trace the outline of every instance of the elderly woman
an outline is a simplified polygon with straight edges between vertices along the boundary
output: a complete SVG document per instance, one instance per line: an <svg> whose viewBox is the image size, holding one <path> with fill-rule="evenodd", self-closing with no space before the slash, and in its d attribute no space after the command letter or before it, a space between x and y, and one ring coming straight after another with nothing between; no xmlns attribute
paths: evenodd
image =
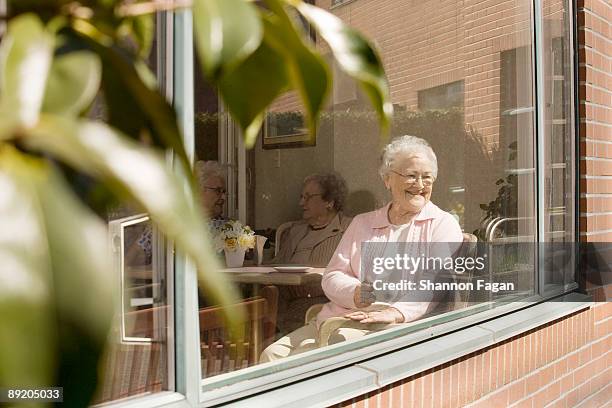
<svg viewBox="0 0 612 408"><path fill-rule="evenodd" d="M434 205L430 200L437 174L437 159L432 149L425 140L411 136L403 136L395 139L384 149L380 173L386 187L391 193L391 202L380 209L356 216L344 235L323 276L322 287L330 302L324 305L316 320L282 338L264 350L261 357L261 362L270 361L316 348L317 329L325 319L336 316L344 316L364 324L363 328L341 328L330 340L331 344L369 334L368 323L407 323L420 318L433 309L434 302L396 302L374 308L370 307L375 300L371 285L362 283L361 246L362 242L462 242L462 233L459 225L453 216Z"/></svg>
<svg viewBox="0 0 612 408"><path fill-rule="evenodd" d="M308 176L304 181L299 203L303 214L303 219L292 224L282 235L278 244L280 246L278 254L272 262L281 263L302 264L312 266L326 266L336 249L344 232L350 223L351 218L345 216L342 212L347 192L346 183L340 175L333 173L327 174L316 174Z"/></svg>
<svg viewBox="0 0 612 408"><path fill-rule="evenodd" d="M302 209L303 219L292 224L288 229L283 232L277 245L280 245L278 255L273 259L272 263L289 264L297 264L313 266L324 266L328 264L352 218L344 216L342 211L347 193L346 183L342 177L335 173L309 175L304 181L299 203ZM304 314L311 305L328 301L323 292L321 286L317 284L298 287L281 287L279 299L279 310L283 310L278 319L278 328L282 333L286 333L299 327L303 324Z"/></svg>
<svg viewBox="0 0 612 408"><path fill-rule="evenodd" d="M226 181L225 183L226 173L225 168L215 161L197 161L194 170L200 189L201 193L200 197L203 208L209 219L210 227L215 228L224 223L227 219L223 217L223 211L226 198Z"/></svg>

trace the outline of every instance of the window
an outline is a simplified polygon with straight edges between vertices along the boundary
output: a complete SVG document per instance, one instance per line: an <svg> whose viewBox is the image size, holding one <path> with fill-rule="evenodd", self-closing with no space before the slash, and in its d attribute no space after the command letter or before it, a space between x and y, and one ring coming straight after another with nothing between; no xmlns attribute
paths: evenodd
<svg viewBox="0 0 612 408"><path fill-rule="evenodd" d="M533 299L570 288L573 280L571 261L559 272L549 272L536 242L572 242L575 236L573 108L568 102L572 93L571 56L567 2L544 10L551 15L533 14L531 1L484 3L468 9L457 3L431 13L430 5L414 2L402 8L384 1L355 2L359 12L349 12L347 7L332 7L343 2L314 2L328 8L350 25L367 33L380 46L395 109L392 136L412 135L425 139L437 155L438 171L430 201L455 218L463 232L475 235L480 243L486 243L491 283L513 283L513 299ZM197 79L194 115L211 121L208 132L196 124L195 148L198 160L217 160L225 170L226 194L219 194L220 220L237 220L267 239L262 250L263 265L257 266L257 253L247 253L245 263L256 269L225 271L243 296L237 307L246 311L241 337L232 340L220 317L223 310L202 297L198 306L202 391L214 394L217 388L255 378L278 385L284 369L299 370L303 365L357 351L365 344L379 344L412 331L424 330L447 321L497 307L487 301L502 299L502 295L491 295L468 302L470 307L432 314L401 327L378 331L374 334L329 345L322 354L320 347L270 363L261 364L262 352L269 345L304 326L305 319L317 314L310 307L329 301L321 288L321 276L299 268L325 266L341 238L329 239L325 251L311 232L330 224L311 222L308 202L320 202L322 179L308 176L334 173L346 180L347 192L337 223L341 233L352 217L383 207L392 199L378 173L381 147L377 124L366 98L350 79L334 69L336 80L329 105L322 116L316 141L307 143L290 138L304 134L300 103L295 94L287 93L273 104L262 138L252 150L244 150L237 127L228 119L218 98L211 92L206 100L197 96L206 85ZM285 274L270 271L270 264L283 263ZM228 397L214 397L215 404ZM319 37L316 46L325 49ZM386 15L384 22L375 16Z"/></svg>
<svg viewBox="0 0 612 408"><path fill-rule="evenodd" d="M418 107L420 110L433 109L463 108L464 90L464 81L457 81L455 82L419 91L418 94Z"/></svg>
<svg viewBox="0 0 612 408"><path fill-rule="evenodd" d="M122 203L106 210L106 217L108 222L110 246L113 252L113 271L119 296L118 313L111 328L108 350L102 362L103 374L94 404L100 404L175 389L174 370L174 312L173 297L174 283L171 258L167 256L165 240L151 223L147 214L138 214L129 203ZM166 14L160 14L157 18L157 35L148 61L150 70L158 76L161 90L165 87L167 62L165 54L166 42L165 38ZM105 117L103 99L98 99L91 113L97 117Z"/></svg>

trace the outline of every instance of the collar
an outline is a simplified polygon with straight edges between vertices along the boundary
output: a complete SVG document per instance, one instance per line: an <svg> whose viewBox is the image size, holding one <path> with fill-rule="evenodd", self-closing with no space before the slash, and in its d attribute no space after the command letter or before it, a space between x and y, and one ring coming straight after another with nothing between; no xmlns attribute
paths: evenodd
<svg viewBox="0 0 612 408"><path fill-rule="evenodd" d="M374 217L373 228L383 228L388 227L392 225L388 218L388 212L390 207L392 203L390 202L383 207L375 211ZM413 221L422 221L436 218L438 214L439 210L437 206L430 201L427 202L427 203L415 217Z"/></svg>
<svg viewBox="0 0 612 408"><path fill-rule="evenodd" d="M326 226L315 229L308 225L308 230L313 231L322 231L326 230L334 233L337 232L343 231L340 218L341 216L341 212L338 212Z"/></svg>

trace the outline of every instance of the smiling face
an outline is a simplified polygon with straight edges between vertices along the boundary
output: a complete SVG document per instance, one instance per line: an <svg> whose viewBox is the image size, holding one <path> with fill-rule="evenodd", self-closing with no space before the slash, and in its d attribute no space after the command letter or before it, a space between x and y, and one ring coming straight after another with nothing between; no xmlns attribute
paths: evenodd
<svg viewBox="0 0 612 408"><path fill-rule="evenodd" d="M205 180L202 186L202 203L206 212L210 218L217 218L221 217L226 197L225 186L225 182L221 177L215 176L211 176Z"/></svg>
<svg viewBox="0 0 612 408"><path fill-rule="evenodd" d="M385 177L385 185L391 192L394 207L403 212L419 212L427 203L430 199L433 187L431 183L433 180L434 169L430 160L423 154L414 154L407 157L401 157L393 163L391 170ZM415 182L410 182L412 178L416 178Z"/></svg>

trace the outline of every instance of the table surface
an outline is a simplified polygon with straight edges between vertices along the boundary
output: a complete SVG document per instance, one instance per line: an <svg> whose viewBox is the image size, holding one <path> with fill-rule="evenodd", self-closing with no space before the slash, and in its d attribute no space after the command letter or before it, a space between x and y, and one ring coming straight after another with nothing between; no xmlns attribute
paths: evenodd
<svg viewBox="0 0 612 408"><path fill-rule="evenodd" d="M301 285L321 282L322 276L325 268L310 268L304 272L275 272L267 271L271 268L263 266L260 272L254 272L252 267L232 268L228 270L224 270L232 281L239 283L270 285ZM240 271L242 268L244 272Z"/></svg>

